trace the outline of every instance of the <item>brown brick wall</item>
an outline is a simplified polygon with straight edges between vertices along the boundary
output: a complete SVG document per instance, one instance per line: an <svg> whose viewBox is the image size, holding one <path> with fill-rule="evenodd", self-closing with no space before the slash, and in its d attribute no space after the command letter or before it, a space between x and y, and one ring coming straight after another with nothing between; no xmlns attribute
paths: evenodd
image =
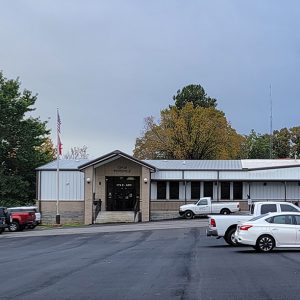
<svg viewBox="0 0 300 300"><path fill-rule="evenodd" d="M61 220L61 224L84 224L84 201L59 201L59 211ZM42 217L42 224L56 224L56 201L40 201L39 206L41 211Z"/></svg>
<svg viewBox="0 0 300 300"><path fill-rule="evenodd" d="M151 201L151 211L177 211L181 205L193 203L196 201L187 201L186 203L183 201L174 201L169 200L165 201Z"/></svg>

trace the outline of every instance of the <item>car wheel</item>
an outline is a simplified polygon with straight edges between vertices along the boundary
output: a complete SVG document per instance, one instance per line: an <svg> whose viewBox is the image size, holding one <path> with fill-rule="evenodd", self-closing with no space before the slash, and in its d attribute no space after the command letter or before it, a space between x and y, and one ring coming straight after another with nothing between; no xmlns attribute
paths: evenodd
<svg viewBox="0 0 300 300"><path fill-rule="evenodd" d="M184 215L186 219L192 219L194 215L195 214L191 211L189 210L185 212Z"/></svg>
<svg viewBox="0 0 300 300"><path fill-rule="evenodd" d="M13 222L9 224L9 231L14 232L18 231L20 227L18 222Z"/></svg>
<svg viewBox="0 0 300 300"><path fill-rule="evenodd" d="M256 246L256 250L260 252L270 252L275 246L275 241L272 236L268 235L261 235L257 240Z"/></svg>
<svg viewBox="0 0 300 300"><path fill-rule="evenodd" d="M1 235L4 231L4 228L0 228L0 233Z"/></svg>
<svg viewBox="0 0 300 300"><path fill-rule="evenodd" d="M227 215L231 213L229 209L222 209L220 213L224 215Z"/></svg>
<svg viewBox="0 0 300 300"><path fill-rule="evenodd" d="M238 246L237 242L236 242L234 237L236 229L236 227L232 227L234 228L229 229L225 234L224 238L227 243L232 246Z"/></svg>

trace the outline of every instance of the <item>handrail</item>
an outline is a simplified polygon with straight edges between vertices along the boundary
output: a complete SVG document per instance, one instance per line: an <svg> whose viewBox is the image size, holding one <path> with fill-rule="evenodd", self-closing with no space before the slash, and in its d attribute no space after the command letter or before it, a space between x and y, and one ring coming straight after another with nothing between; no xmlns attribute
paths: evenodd
<svg viewBox="0 0 300 300"><path fill-rule="evenodd" d="M139 210L139 199L136 199L136 202L134 206L134 221Z"/></svg>

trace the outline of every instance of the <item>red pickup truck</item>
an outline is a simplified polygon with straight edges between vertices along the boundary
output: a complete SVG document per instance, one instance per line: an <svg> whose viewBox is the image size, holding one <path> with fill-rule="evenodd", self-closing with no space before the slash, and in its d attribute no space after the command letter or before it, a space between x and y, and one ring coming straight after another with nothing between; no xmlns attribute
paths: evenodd
<svg viewBox="0 0 300 300"><path fill-rule="evenodd" d="M35 228L36 224L36 220L35 213L33 212L27 212L12 208L8 208L8 212L10 215L10 222L8 226L9 231L13 232L18 231L20 231L26 228L30 228L31 229Z"/></svg>

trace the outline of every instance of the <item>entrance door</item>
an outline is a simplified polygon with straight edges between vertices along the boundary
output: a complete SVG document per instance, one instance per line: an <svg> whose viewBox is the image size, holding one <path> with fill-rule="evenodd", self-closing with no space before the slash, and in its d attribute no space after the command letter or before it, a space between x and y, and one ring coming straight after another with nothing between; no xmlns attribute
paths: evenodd
<svg viewBox="0 0 300 300"><path fill-rule="evenodd" d="M140 209L135 205L139 205L139 196L140 178L131 176L127 177L106 177L106 211L131 211Z"/></svg>

